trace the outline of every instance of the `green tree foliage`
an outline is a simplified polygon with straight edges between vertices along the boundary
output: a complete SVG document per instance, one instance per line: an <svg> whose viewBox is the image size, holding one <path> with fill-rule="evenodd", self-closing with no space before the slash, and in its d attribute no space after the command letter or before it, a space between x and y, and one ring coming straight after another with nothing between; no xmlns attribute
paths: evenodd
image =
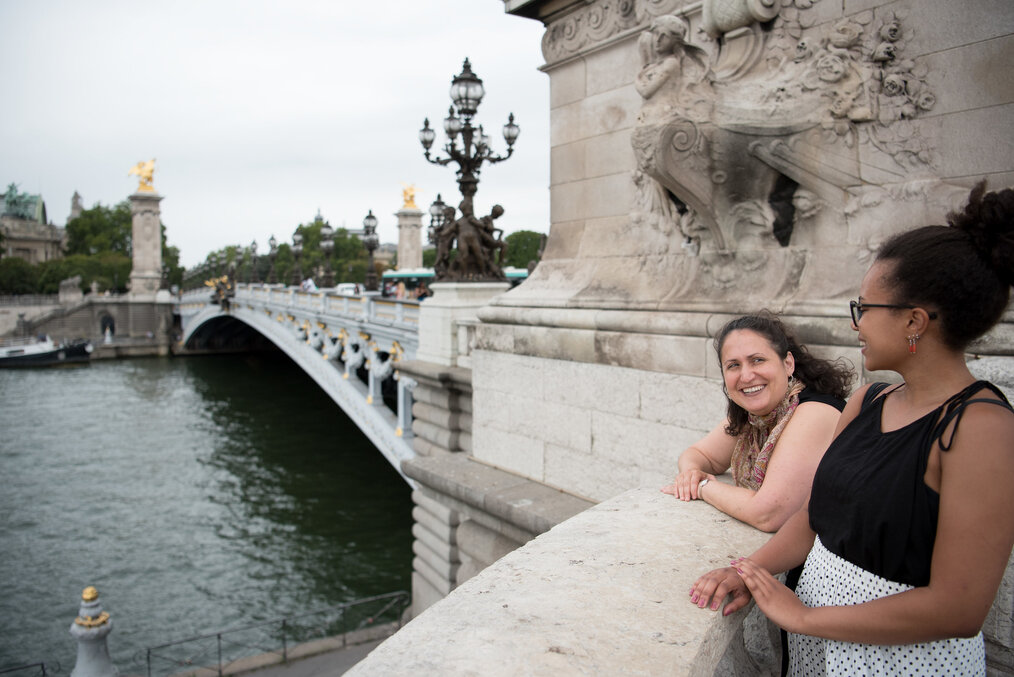
<svg viewBox="0 0 1014 677"><path fill-rule="evenodd" d="M76 254L38 264L37 293L50 294L59 292L59 282L77 275L81 276L81 288L83 292L89 291L93 281L99 291L109 291L113 293L126 293L132 265L131 259L123 253L106 251L93 255Z"/></svg>
<svg viewBox="0 0 1014 677"><path fill-rule="evenodd" d="M527 268L529 261L539 261L539 249L543 235L540 233L528 230L521 230L507 235L504 239L508 246L506 258L504 265L520 268Z"/></svg>
<svg viewBox="0 0 1014 677"><path fill-rule="evenodd" d="M0 294L11 295L16 295L37 293L38 271L36 267L21 258L15 257L7 257L0 260Z"/></svg>
<svg viewBox="0 0 1014 677"><path fill-rule="evenodd" d="M80 254L91 255L109 251L131 256L132 217L129 201L124 201L111 208L97 203L93 208L84 210L78 216L67 223L67 247L66 251L67 255Z"/></svg>
<svg viewBox="0 0 1014 677"><path fill-rule="evenodd" d="M131 249L132 217L129 202L124 201L112 208L97 204L70 221L66 227L68 243L64 257L32 265L14 257L4 269L0 283L0 293L19 294L41 293L46 294L57 293L62 280L81 275L81 291L88 292L94 282L99 291L126 292L132 266ZM165 224L160 224L163 262L168 268L170 283L181 283L183 271L179 264L179 249L167 244Z"/></svg>
<svg viewBox="0 0 1014 677"><path fill-rule="evenodd" d="M266 245L260 245L255 260L249 246L230 245L209 253L203 263L184 272L183 288L193 288L203 285L203 281L212 277L214 272L222 276L231 270L238 281L245 282L254 278L260 282L267 282L272 265ZM358 237L351 235L343 228L334 229L332 238L331 267L336 282L364 282L368 256ZM302 248L298 261L303 280L311 276L318 285L322 285L327 266L323 249L321 231L325 223L321 218L298 226L296 230L302 237ZM277 247L274 263L275 277L280 284L291 284L298 263L291 242L280 242Z"/></svg>
<svg viewBox="0 0 1014 677"><path fill-rule="evenodd" d="M178 248L167 244L166 229L165 225L160 223L162 258L163 266L168 269L168 280L169 286L182 284L184 270L179 261L180 252Z"/></svg>
<svg viewBox="0 0 1014 677"><path fill-rule="evenodd" d="M435 248L428 249L424 249L422 253L422 266L425 268L433 268L436 260L436 253L437 253Z"/></svg>

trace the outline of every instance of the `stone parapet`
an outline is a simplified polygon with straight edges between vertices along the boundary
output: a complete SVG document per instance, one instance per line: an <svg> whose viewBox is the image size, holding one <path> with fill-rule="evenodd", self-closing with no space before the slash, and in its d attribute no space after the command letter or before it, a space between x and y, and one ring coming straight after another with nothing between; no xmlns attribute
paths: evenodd
<svg viewBox="0 0 1014 677"><path fill-rule="evenodd" d="M766 622L755 623L744 645L743 623L751 612L745 609L729 617L696 609L688 600L689 585L704 571L727 564L732 557L751 553L769 537L698 502L680 503L652 488L631 491L576 515L492 564L411 622L347 674L352 675L482 674L487 675L549 674L702 675L722 674L753 675L777 672L777 653L770 643Z"/></svg>
<svg viewBox="0 0 1014 677"><path fill-rule="evenodd" d="M496 561L412 621L347 674L352 675L480 674L487 675L549 674L636 675L778 675L780 653L773 627L753 605L728 617L695 608L686 594L696 577L760 547L770 536L731 518L700 501L680 502L652 487L631 490L568 519ZM1014 565L1009 564L1000 590L984 626L990 675L1013 675L1011 618ZM469 472L463 469L449 476L466 477Z"/></svg>
<svg viewBox="0 0 1014 677"><path fill-rule="evenodd" d="M402 468L406 475L418 482L419 489L413 493L414 507L413 614L418 614L497 560L560 522L589 507L590 503L546 486L477 462L462 454L413 459L404 463Z"/></svg>

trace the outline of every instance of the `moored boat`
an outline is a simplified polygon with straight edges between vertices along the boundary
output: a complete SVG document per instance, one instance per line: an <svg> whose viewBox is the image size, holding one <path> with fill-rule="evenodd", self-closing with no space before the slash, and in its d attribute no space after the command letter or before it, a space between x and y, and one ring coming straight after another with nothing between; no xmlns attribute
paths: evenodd
<svg viewBox="0 0 1014 677"><path fill-rule="evenodd" d="M56 344L47 335L37 338L11 339L0 345L0 368L23 367L39 367L88 362L94 347L89 341L81 339Z"/></svg>

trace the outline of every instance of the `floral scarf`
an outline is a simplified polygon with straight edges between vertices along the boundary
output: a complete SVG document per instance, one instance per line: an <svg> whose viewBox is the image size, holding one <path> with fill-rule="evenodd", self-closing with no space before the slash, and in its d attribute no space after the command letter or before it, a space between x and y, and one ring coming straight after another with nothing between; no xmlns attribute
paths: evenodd
<svg viewBox="0 0 1014 677"><path fill-rule="evenodd" d="M799 403L799 393L806 387L802 383L793 379L782 402L766 415L760 416L752 414L748 415L749 424L737 437L730 464L733 478L737 486L758 490L763 482L771 455L781 434Z"/></svg>

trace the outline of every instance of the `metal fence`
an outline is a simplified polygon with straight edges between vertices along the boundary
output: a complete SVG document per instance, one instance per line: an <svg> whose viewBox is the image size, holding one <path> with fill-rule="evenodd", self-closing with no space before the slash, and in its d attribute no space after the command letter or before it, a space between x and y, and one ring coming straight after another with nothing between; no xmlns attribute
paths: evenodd
<svg viewBox="0 0 1014 677"><path fill-rule="evenodd" d="M187 638L143 649L148 677L173 674L201 669L216 670L220 677L229 665L241 659L263 654L274 654L287 661L289 649L296 644L331 636L341 636L344 649L348 632L395 621L400 626L402 615L410 603L410 595L405 590L353 601L337 606Z"/></svg>
<svg viewBox="0 0 1014 677"><path fill-rule="evenodd" d="M47 674L52 674L60 672L60 667L59 663L51 663L48 668L46 663L40 662L25 665L5 668L0 669L0 674L4 675L9 674L17 673L17 677L47 677Z"/></svg>

